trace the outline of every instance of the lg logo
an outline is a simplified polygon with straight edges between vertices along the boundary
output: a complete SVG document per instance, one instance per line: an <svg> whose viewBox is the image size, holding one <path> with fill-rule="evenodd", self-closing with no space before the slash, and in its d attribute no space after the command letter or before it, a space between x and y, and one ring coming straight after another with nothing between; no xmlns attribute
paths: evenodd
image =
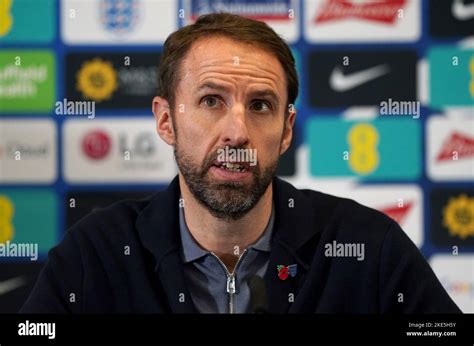
<svg viewBox="0 0 474 346"><path fill-rule="evenodd" d="M137 157L146 158L152 156L156 151L156 135L151 132L141 132L133 136L125 133L119 135L119 148L120 152L126 159L129 154L130 158Z"/></svg>
<svg viewBox="0 0 474 346"><path fill-rule="evenodd" d="M87 157L93 160L99 160L105 158L109 154L111 146L111 141L110 137L106 131L100 130L96 130L86 134L83 138L82 143L82 148Z"/></svg>
<svg viewBox="0 0 474 346"><path fill-rule="evenodd" d="M126 160L130 160L134 158L148 158L156 153L157 149L156 145L156 135L152 132L141 132L134 134L122 133L118 134L117 142L119 155ZM89 159L96 160L101 160L107 157L113 148L113 140L109 134L103 130L95 130L87 133L82 140L82 149L84 153Z"/></svg>

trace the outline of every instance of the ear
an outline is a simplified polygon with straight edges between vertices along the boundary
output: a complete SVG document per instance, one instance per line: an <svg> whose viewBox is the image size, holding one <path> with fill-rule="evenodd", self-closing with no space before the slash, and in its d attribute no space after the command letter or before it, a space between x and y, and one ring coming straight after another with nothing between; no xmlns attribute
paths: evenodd
<svg viewBox="0 0 474 346"><path fill-rule="evenodd" d="M288 116L285 121L284 126L282 138L282 141L280 149L280 155L284 154L291 144L291 142L293 135L293 128L296 117L296 108L291 104L287 107L289 107L289 112Z"/></svg>
<svg viewBox="0 0 474 346"><path fill-rule="evenodd" d="M153 97L152 109L156 122L156 126L157 132L162 140L170 145L174 145L175 141L175 136L169 104L167 100L158 96Z"/></svg>

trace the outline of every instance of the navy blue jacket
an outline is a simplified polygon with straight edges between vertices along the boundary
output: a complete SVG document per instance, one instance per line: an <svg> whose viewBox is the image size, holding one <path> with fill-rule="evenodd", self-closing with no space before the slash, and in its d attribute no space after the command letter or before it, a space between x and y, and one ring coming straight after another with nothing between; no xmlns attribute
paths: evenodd
<svg viewBox="0 0 474 346"><path fill-rule="evenodd" d="M269 313L456 313L461 312L447 294L420 252L395 222L380 212L363 206L351 200L336 197L310 190L300 190L275 177L274 182L275 226L269 265L265 278ZM180 238L178 212L180 191L176 177L168 188L145 200L125 201L91 213L71 228L59 245L50 250L47 262L31 294L20 311L26 313L192 313L196 311L186 285L180 253ZM361 262L354 258L326 256L326 244L339 243L365 243L365 258ZM277 265L298 264L296 276L281 280L278 276Z"/></svg>

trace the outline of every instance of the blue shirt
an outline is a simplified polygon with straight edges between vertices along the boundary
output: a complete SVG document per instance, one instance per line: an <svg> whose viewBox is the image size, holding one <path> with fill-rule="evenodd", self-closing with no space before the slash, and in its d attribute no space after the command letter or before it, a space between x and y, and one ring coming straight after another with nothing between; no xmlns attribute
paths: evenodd
<svg viewBox="0 0 474 346"><path fill-rule="evenodd" d="M233 273L229 273L223 262L214 254L201 248L193 238L186 224L183 209L179 208L179 217L182 248L182 257L184 264L184 271L185 279L195 307L201 313L244 313L249 312L250 292L248 281L252 276L257 275L263 278L268 266L271 248L271 241L274 219L274 209L272 205L271 216L265 230L257 242L247 248L240 256Z"/></svg>

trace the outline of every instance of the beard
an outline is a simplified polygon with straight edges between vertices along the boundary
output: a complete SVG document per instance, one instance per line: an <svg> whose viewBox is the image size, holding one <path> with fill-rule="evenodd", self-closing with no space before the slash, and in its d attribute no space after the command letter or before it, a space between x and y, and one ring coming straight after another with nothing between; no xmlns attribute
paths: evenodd
<svg viewBox="0 0 474 346"><path fill-rule="evenodd" d="M262 170L258 162L255 166L250 166L249 170L251 174L251 183L226 181L213 181L209 174L209 170L213 165L218 155L218 149L206 157L202 165L195 163L190 156L180 149L176 138L174 149L174 156L180 171L188 187L195 198L214 216L220 219L231 220L237 220L241 218L251 210L258 202L267 189L275 175L278 164L279 156L267 167ZM243 149L229 146L229 149Z"/></svg>

